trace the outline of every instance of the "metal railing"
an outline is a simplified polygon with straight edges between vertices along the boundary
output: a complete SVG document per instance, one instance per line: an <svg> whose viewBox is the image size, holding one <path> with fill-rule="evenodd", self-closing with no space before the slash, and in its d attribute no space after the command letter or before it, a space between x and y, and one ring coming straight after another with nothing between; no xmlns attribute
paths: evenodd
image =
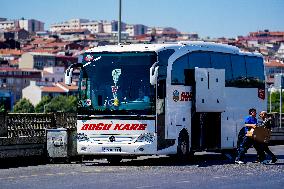
<svg viewBox="0 0 284 189"><path fill-rule="evenodd" d="M20 113L9 113L5 114L0 114L0 137L12 138L25 137L31 138L32 137L43 137L46 135L45 130L51 128L60 128L75 129L77 120L76 113Z"/></svg>

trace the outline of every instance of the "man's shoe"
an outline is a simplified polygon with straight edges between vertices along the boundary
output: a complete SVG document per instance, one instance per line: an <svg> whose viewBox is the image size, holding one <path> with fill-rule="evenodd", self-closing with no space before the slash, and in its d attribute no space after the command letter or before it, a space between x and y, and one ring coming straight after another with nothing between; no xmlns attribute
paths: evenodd
<svg viewBox="0 0 284 189"><path fill-rule="evenodd" d="M251 163L261 163L261 161L257 160L256 160Z"/></svg>
<svg viewBox="0 0 284 189"><path fill-rule="evenodd" d="M273 159L269 162L272 164L276 163L278 159L275 157L276 158L271 158Z"/></svg>
<svg viewBox="0 0 284 189"><path fill-rule="evenodd" d="M244 164L244 162L239 160L236 160L235 163L238 164Z"/></svg>

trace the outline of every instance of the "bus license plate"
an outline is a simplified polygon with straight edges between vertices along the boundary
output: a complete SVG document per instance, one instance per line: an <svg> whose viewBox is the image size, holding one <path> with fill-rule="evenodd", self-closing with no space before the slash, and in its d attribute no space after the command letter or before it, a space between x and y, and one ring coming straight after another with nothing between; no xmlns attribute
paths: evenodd
<svg viewBox="0 0 284 189"><path fill-rule="evenodd" d="M105 152L121 152L121 148L119 147L102 147L102 151Z"/></svg>

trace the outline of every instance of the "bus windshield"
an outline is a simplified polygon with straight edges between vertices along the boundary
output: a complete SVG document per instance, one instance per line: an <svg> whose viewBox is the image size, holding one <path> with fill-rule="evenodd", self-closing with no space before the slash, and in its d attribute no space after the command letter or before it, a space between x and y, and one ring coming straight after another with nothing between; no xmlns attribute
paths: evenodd
<svg viewBox="0 0 284 189"><path fill-rule="evenodd" d="M149 72L150 68L157 60L157 55L153 52L133 52L129 53L86 53L83 57L83 65L81 70L79 86L78 114L105 115L155 115L155 92L154 88L150 83Z"/></svg>

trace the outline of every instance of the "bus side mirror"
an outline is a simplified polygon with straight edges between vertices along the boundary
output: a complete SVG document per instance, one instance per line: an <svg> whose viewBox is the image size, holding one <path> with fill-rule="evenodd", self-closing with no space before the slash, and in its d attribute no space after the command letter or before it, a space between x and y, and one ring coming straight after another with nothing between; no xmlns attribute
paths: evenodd
<svg viewBox="0 0 284 189"><path fill-rule="evenodd" d="M158 72L159 66L157 66L156 62L150 69L150 83L151 85L155 85L157 81Z"/></svg>
<svg viewBox="0 0 284 189"><path fill-rule="evenodd" d="M72 82L72 80L73 68L68 68L65 72L65 84L70 86Z"/></svg>

